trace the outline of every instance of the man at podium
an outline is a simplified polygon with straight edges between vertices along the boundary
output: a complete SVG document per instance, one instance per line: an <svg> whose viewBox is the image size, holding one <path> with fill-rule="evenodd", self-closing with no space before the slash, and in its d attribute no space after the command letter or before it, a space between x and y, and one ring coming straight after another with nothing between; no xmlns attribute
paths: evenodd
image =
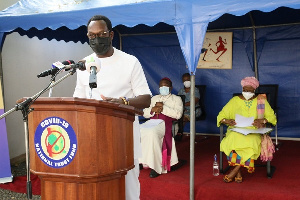
<svg viewBox="0 0 300 200"><path fill-rule="evenodd" d="M145 77L141 64L137 58L113 47L112 42L114 35L111 22L107 17L100 15L95 15L88 21L87 26L89 44L94 53L84 58L86 63L91 60L95 61L95 63L100 63L94 70L96 74L96 87L91 89L90 83L92 74L92 70L88 69L84 71L77 70L77 81L73 97L88 98L110 101L133 106L139 109L143 109L150 106L151 96L152 95ZM139 162L138 160L141 156L140 131L138 117L136 116L133 126L134 144L134 160L135 168L129 171L125 177L126 197L127 200L135 200L139 199L140 193L140 184L138 179L139 175Z"/></svg>

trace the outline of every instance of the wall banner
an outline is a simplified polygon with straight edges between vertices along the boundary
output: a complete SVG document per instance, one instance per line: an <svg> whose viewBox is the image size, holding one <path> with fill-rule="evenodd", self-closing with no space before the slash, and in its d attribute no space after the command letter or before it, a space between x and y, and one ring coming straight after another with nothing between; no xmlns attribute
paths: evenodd
<svg viewBox="0 0 300 200"><path fill-rule="evenodd" d="M2 118L0 121L0 183L12 182L12 177L11 170L9 153L7 137L7 133L5 119L6 118ZM3 95L2 91L1 78L0 80L0 114L1 116L4 112L4 106Z"/></svg>

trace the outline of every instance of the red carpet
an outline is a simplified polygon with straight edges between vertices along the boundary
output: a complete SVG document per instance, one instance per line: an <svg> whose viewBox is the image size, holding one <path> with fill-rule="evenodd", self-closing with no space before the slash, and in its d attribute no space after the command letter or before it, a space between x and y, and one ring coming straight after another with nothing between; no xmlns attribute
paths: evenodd
<svg viewBox="0 0 300 200"><path fill-rule="evenodd" d="M197 136L195 140L199 141L195 145L195 182L194 180L195 189L194 194L196 199L210 199L214 200L225 199L253 199L258 200L262 199L283 200L296 200L300 199L300 171L296 169L300 164L300 141L283 141L279 150L275 153L274 158L271 164L275 166L276 170L272 179L268 179L266 175L266 167L257 167L255 173L250 174L243 170L243 183L239 184L234 182L225 184L222 180L222 175L216 177L212 175L212 165L214 153L219 155L219 137L211 136L207 139L203 140L204 136ZM176 144L178 156L182 160L188 161L185 164L176 170L153 179L149 177L150 169L142 169L140 174L141 190L141 200L189 200L189 137L184 136L182 141ZM26 177L15 177L13 183L4 184L0 184L0 188L12 190L13 191L26 193ZM40 181L36 176L32 175L32 184L33 194L40 194Z"/></svg>
<svg viewBox="0 0 300 200"><path fill-rule="evenodd" d="M20 193L26 193L27 177L25 176L21 176L19 177L15 177L13 178L13 182L4 184L0 184L0 188L4 189L9 190ZM38 177L38 176L31 174L30 179L31 179L32 189L32 194L35 195L40 195L41 191L41 186L40 181Z"/></svg>
<svg viewBox="0 0 300 200"><path fill-rule="evenodd" d="M243 183L240 184L235 182L227 183L222 182L222 175L216 177L212 175L213 154L219 155L219 137L212 136L205 140L201 140L204 136L197 136L195 140L200 141L195 144L195 182L194 180L195 189L194 194L196 199L210 199L214 200L225 199L250 199L261 200L259 199L285 200L300 199L300 171L296 169L300 162L300 141L282 141L282 145L279 150L274 154L274 158L271 163L276 169L272 179L267 178L267 172L265 167L257 167L254 173L250 175L247 171L243 171ZM141 170L140 178L141 186L141 200L161 200L165 199L172 200L189 200L189 137L185 136L182 141L176 143L177 151L179 158L188 161L187 164L176 170L153 179L148 177L150 170ZM224 165L226 164L224 159Z"/></svg>

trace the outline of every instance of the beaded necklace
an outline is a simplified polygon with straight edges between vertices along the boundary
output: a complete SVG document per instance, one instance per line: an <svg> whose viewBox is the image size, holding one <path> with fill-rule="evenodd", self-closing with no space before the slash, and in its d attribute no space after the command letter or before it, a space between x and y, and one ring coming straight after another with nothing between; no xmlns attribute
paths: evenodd
<svg viewBox="0 0 300 200"><path fill-rule="evenodd" d="M244 101L246 106L249 108L252 106L253 99L249 101L245 100Z"/></svg>

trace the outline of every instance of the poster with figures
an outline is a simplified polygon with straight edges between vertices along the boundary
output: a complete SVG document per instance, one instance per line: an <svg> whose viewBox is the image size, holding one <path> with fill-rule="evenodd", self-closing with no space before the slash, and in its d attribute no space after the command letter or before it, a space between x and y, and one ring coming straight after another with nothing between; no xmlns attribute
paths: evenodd
<svg viewBox="0 0 300 200"><path fill-rule="evenodd" d="M197 68L210 69L232 69L232 39L233 33L231 32L208 32L210 33L206 33L203 43L203 44Z"/></svg>

